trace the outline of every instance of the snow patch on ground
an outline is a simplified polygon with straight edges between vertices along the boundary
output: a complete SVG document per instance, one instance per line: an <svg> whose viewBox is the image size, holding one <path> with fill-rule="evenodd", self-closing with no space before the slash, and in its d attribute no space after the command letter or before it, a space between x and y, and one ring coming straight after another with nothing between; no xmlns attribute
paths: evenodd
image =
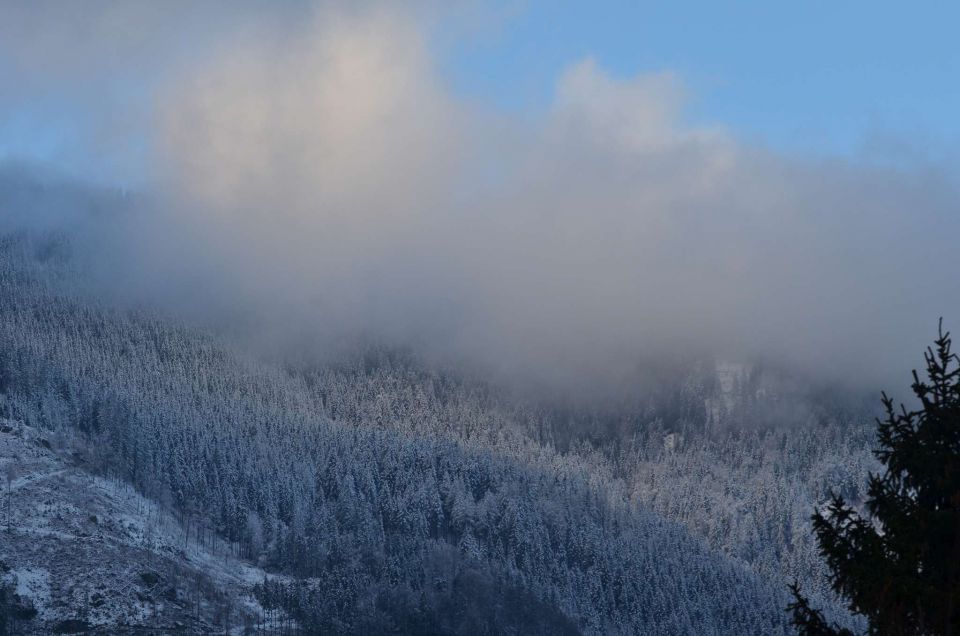
<svg viewBox="0 0 960 636"><path fill-rule="evenodd" d="M39 567L26 567L11 570L10 574L16 582L15 593L24 598L28 598L32 600L41 620L51 618L52 614L50 606L51 597L50 582L50 574L47 569Z"/></svg>

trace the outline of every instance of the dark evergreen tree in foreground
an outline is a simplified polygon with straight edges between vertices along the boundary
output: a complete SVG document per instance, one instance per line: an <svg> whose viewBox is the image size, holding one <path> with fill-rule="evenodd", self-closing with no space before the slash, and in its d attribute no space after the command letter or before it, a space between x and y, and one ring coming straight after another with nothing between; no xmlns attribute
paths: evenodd
<svg viewBox="0 0 960 636"><path fill-rule="evenodd" d="M848 601L850 610L867 618L870 634L897 635L930 634L960 634L960 357L951 352L950 334L942 332L942 320L938 338L925 354L927 380L921 381L915 370L912 390L920 401L920 410L895 409L892 400L883 394L886 419L879 421L877 458L886 466L883 475L870 475L866 518L858 513L836 494L824 512L817 512L812 519L821 552L830 568L832 588ZM811 607L796 584L791 587L795 600L788 608L800 633L815 635L852 633L828 622L822 613Z"/></svg>

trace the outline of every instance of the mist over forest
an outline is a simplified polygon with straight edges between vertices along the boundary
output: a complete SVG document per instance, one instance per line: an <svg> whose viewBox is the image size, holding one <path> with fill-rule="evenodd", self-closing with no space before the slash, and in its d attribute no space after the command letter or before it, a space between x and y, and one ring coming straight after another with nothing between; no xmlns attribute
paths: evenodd
<svg viewBox="0 0 960 636"><path fill-rule="evenodd" d="M185 15L137 1L78 12L76 24L44 19L44 5L8 8L5 28L6 74L22 88L4 100L15 104L58 87L89 108L90 138L81 140L98 165L133 164L137 171L122 199L107 191L85 193L80 182L61 186L40 168L5 169L4 199L24 197L18 178L48 185L4 217L3 225L58 224L87 231L85 249L104 273L105 284L156 303L228 320L250 320L272 343L325 350L358 335L419 348L445 360L463 360L517 380L562 387L617 384L639 358L704 352L744 362L761 356L832 381L851 381L874 390L903 376L938 316L958 314L956 277L939 264L950 258L959 195L952 163L791 156L744 141L719 124L702 124L684 116L689 95L680 76L667 72L617 77L590 58L574 63L557 79L551 106L534 120L521 120L466 100L445 85L436 61L426 8L405 12L385 7L239 7L226 22L213 9L188 8L191 28L176 36ZM78 218L78 208L114 210L91 219ZM110 98L126 88L137 99Z"/></svg>
<svg viewBox="0 0 960 636"><path fill-rule="evenodd" d="M786 585L798 580L832 621L855 630L866 626L834 592L810 528L810 515L835 490L862 506L868 472L876 470L874 423L881 389L902 400L941 315L951 327L960 316L956 240L960 208L957 156L939 146L878 134L853 153L793 152L705 115L685 74L664 67L626 74L593 55L571 57L538 110L514 112L466 92L450 77L450 44L496 39L513 12L478 3L188 2L43 2L0 6L0 178L0 459L6 472L0 564L0 634L100 628L242 633L791 633ZM84 579L100 577L106 588L81 593ZM93 540L112 546L96 564Z"/></svg>

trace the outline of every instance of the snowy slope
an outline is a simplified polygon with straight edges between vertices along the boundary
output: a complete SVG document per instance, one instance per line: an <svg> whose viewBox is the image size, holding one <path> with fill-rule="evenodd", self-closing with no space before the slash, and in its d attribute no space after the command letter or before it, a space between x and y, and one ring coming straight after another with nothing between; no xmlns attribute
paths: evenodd
<svg viewBox="0 0 960 636"><path fill-rule="evenodd" d="M264 612L249 593L252 585L265 579L265 573L226 554L227 545L215 552L187 539L183 528L175 519L122 484L94 476L80 468L65 450L56 450L62 440L49 438L29 427L9 420L0 423L0 473L3 477L0 522L0 578L14 595L7 613L16 621L14 633L42 634L102 627L113 633L140 626L200 633L231 631L259 622Z"/></svg>

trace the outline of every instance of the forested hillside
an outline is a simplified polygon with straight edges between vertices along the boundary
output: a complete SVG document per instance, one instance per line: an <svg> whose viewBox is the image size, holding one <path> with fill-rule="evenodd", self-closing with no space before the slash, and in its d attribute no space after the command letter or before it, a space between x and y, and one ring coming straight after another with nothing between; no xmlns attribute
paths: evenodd
<svg viewBox="0 0 960 636"><path fill-rule="evenodd" d="M461 373L424 364L412 353L372 344L349 359L323 365L264 361L227 338L147 313L114 308L80 294L68 241L60 236L19 234L2 237L0 261L0 415L43 431L64 432L86 469L130 484L205 540L223 542L235 556L287 577L257 587L261 604L284 609L305 633L427 632L434 633L523 633L772 634L788 632L786 582L798 578L830 615L847 621L825 585L807 520L830 487L845 483L844 496L857 503L867 470L872 467L870 414L857 399L811 389L772 371L700 360L683 362L657 385L620 404L603 408L554 403L518 396Z"/></svg>

